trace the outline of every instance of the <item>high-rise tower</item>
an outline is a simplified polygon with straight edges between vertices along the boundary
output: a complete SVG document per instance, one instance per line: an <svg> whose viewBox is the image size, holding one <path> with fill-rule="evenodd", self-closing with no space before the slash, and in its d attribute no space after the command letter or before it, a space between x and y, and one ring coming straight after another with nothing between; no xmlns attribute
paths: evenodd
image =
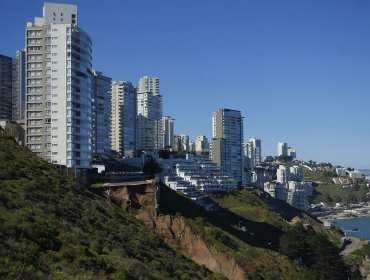
<svg viewBox="0 0 370 280"><path fill-rule="evenodd" d="M144 150L160 150L164 148L163 138L162 103L162 96L160 95L159 84L159 78L145 76L140 78L137 95L137 149Z"/></svg>
<svg viewBox="0 0 370 280"><path fill-rule="evenodd" d="M131 82L125 81L113 81L112 86L111 109L112 107L111 120L111 130L112 150L124 156L132 157L136 150L136 108L137 96L136 89Z"/></svg>
<svg viewBox="0 0 370 280"><path fill-rule="evenodd" d="M12 116L13 120L24 121L25 117L26 103L26 59L25 50L18 50L16 53L16 57L14 61L14 66L15 68L13 72L15 76L13 78L13 108Z"/></svg>
<svg viewBox="0 0 370 280"><path fill-rule="evenodd" d="M257 138L252 138L250 139L249 139L248 143L245 147L245 155L247 158L247 163L249 164L248 169L252 169L256 166L258 166L261 162L261 140Z"/></svg>
<svg viewBox="0 0 370 280"><path fill-rule="evenodd" d="M106 154L104 155L110 154L111 148L111 140L110 136L111 132L111 78L104 76L103 73L94 70L92 73L92 150L93 154L101 155Z"/></svg>
<svg viewBox="0 0 370 280"><path fill-rule="evenodd" d="M174 144L174 120L172 117L168 116L164 116L163 119L163 142L164 148L172 148L172 147Z"/></svg>
<svg viewBox="0 0 370 280"><path fill-rule="evenodd" d="M12 119L12 104L13 82L13 60L11 57L0 55L0 119L8 119L8 120Z"/></svg>
<svg viewBox="0 0 370 280"><path fill-rule="evenodd" d="M26 30L26 94L27 98L26 105L26 143L28 148L37 155L42 157L51 162L71 167L88 168L91 164L91 90L92 42L88 34L78 26L77 5L45 3L43 7L43 17L36 17L34 22L28 22Z"/></svg>
<svg viewBox="0 0 370 280"><path fill-rule="evenodd" d="M233 175L238 182L242 183L243 179L243 150L242 146L243 138L243 120L240 111L228 109L219 109L213 113L213 136L210 156L213 161L220 166L222 170Z"/></svg>

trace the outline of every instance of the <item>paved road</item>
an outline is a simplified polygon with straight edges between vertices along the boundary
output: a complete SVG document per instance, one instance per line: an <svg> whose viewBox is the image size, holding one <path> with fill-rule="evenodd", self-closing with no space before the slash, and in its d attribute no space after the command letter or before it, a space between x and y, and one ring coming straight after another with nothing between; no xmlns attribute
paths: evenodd
<svg viewBox="0 0 370 280"><path fill-rule="evenodd" d="M368 243L368 241L366 240L362 240L358 238L350 236L347 236L348 239L351 240L351 243L348 244L340 254L342 255L346 255L351 253L356 250L361 248L364 245Z"/></svg>

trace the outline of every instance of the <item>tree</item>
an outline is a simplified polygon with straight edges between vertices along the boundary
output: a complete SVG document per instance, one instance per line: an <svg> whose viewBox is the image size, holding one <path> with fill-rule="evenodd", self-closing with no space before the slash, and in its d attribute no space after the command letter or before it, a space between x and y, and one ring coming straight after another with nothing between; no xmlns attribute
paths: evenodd
<svg viewBox="0 0 370 280"><path fill-rule="evenodd" d="M154 175L157 173L161 172L161 168L160 166L155 159L151 157L147 160L146 161L142 169L142 172L148 175L149 175L150 178L154 178Z"/></svg>

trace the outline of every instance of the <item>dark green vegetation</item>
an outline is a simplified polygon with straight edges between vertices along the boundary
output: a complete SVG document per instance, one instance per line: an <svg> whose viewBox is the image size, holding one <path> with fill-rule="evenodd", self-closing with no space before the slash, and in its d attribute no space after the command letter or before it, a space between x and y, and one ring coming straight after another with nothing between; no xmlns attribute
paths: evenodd
<svg viewBox="0 0 370 280"><path fill-rule="evenodd" d="M146 160L145 164L143 165L142 172L147 175L151 178L154 178L154 175L157 173L161 172L161 168L159 164L158 164L154 158L148 158L150 159Z"/></svg>
<svg viewBox="0 0 370 280"><path fill-rule="evenodd" d="M366 194L370 191L370 189L364 185L357 185L352 188L344 188L340 185L335 185L331 179L336 176L333 172L326 172L320 171L314 172L304 167L304 175L305 179L315 181L315 190L313 199L313 203L325 202L329 205L333 205L340 202L345 204L352 203L356 203L370 201L370 196Z"/></svg>
<svg viewBox="0 0 370 280"><path fill-rule="evenodd" d="M332 205L338 202L346 203L356 203L369 201L370 196L366 194L370 192L369 188L361 186L356 186L352 188L343 188L342 186L333 184L329 185L324 184L320 184L315 188L316 194L314 198L314 202L318 203L319 202L324 202Z"/></svg>
<svg viewBox="0 0 370 280"><path fill-rule="evenodd" d="M209 272L166 246L162 240L135 219L104 199L79 186L77 182L61 173L51 165L36 157L30 152L16 144L12 139L0 136L0 279L164 279L205 279ZM218 279L215 275L211 279Z"/></svg>
<svg viewBox="0 0 370 280"><path fill-rule="evenodd" d="M167 214L184 216L195 233L199 234L220 251L235 257L240 265L247 268L249 279L347 279L348 272L346 266L339 255L339 249L326 237L330 234L317 233L310 225L305 230L300 222L295 226L290 225L274 212L255 195L246 190L234 191L227 193L211 195L223 208L216 213L209 213L182 196L167 188L161 188L161 198L160 211ZM312 220L313 225L318 223Z"/></svg>
<svg viewBox="0 0 370 280"><path fill-rule="evenodd" d="M314 181L318 183L320 182L323 184L333 184L333 182L332 178L336 176L334 172L324 171L319 171L315 172L310 170L307 168L303 168L304 179L309 180Z"/></svg>
<svg viewBox="0 0 370 280"><path fill-rule="evenodd" d="M341 236L339 232L325 230L318 221L313 219L305 213L298 210L299 220L295 225L290 225L276 213L270 210L267 204L263 203L259 197L262 194L257 190L250 191L245 189L244 190L232 191L227 194L219 194L212 197L222 206L239 215L253 221L265 223L280 229L279 240L278 245L275 249L281 254L286 256L298 266L302 277L308 279L345 279L348 274L346 266L339 255L339 245Z"/></svg>

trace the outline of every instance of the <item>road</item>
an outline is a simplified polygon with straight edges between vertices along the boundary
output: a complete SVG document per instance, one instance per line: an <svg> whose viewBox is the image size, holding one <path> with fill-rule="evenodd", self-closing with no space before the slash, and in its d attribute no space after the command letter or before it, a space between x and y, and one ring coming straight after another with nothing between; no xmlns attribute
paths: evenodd
<svg viewBox="0 0 370 280"><path fill-rule="evenodd" d="M368 241L366 240L362 240L359 238L354 237L350 236L347 236L347 238L352 242L348 244L340 254L341 255L346 255L351 253L356 250L361 248L364 245L368 243Z"/></svg>

